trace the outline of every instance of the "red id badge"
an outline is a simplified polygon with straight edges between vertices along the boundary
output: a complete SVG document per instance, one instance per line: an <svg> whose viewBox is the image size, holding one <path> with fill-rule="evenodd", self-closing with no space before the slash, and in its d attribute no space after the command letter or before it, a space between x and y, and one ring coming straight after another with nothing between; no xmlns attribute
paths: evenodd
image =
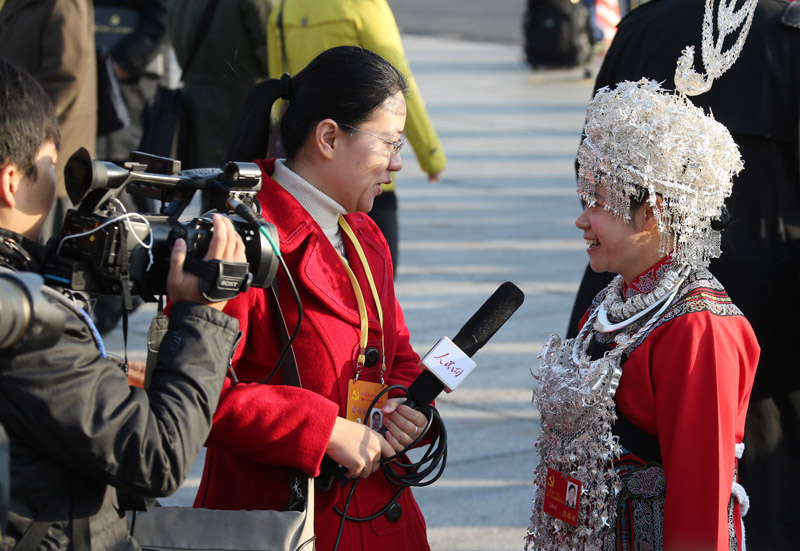
<svg viewBox="0 0 800 551"><path fill-rule="evenodd" d="M366 424L375 430L379 430L383 425L383 416L381 409L388 397L387 395L382 396L378 401L373 410L368 411L369 406L375 398L387 386L382 384L350 379L348 387L348 396L346 418L351 421Z"/></svg>
<svg viewBox="0 0 800 551"><path fill-rule="evenodd" d="M573 526L577 526L578 509L580 502L582 483L578 480L548 467L547 476L546 488L543 508L544 512Z"/></svg>

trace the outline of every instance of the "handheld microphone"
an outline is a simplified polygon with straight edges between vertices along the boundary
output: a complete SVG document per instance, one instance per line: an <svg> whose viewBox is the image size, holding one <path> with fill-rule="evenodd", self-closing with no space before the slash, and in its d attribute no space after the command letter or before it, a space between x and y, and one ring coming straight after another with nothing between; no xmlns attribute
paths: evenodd
<svg viewBox="0 0 800 551"><path fill-rule="evenodd" d="M465 324L452 340L444 337L423 357L422 362L426 369L420 374L408 388L409 395L406 405L415 409L430 404L442 391L451 392L471 373L476 364L470 358L485 345L488 341L522 304L524 300L524 294L517 286L510 282L505 282L495 291Z"/></svg>

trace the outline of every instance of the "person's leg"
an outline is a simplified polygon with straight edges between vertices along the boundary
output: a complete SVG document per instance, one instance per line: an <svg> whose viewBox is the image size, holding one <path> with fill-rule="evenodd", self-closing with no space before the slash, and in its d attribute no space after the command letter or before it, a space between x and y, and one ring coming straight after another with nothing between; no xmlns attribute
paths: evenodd
<svg viewBox="0 0 800 551"><path fill-rule="evenodd" d="M396 274L398 267L398 248L399 238L398 217L397 213L398 209L398 205L396 195L394 191L384 192L374 200L372 211L368 214L378 226L388 243L391 254L394 273Z"/></svg>
<svg viewBox="0 0 800 551"><path fill-rule="evenodd" d="M587 7L589 23L589 29L590 39L593 44L601 42L604 40L604 33L597 20L596 5L596 0L582 0L584 5Z"/></svg>

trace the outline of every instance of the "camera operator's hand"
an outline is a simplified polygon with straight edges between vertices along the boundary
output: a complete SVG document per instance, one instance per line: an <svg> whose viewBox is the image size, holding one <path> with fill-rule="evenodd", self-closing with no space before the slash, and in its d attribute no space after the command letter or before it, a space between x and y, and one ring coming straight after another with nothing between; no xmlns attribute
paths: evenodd
<svg viewBox="0 0 800 551"><path fill-rule="evenodd" d="M173 247L170 260L170 268L167 280L167 291L170 299L173 303L181 301L189 301L201 303L222 311L228 301L212 302L205 299L200 291L198 277L182 269L186 256L187 245L183 239L177 239ZM221 260L237 262L247 262L244 243L228 217L216 213L213 217L213 236L204 260Z"/></svg>

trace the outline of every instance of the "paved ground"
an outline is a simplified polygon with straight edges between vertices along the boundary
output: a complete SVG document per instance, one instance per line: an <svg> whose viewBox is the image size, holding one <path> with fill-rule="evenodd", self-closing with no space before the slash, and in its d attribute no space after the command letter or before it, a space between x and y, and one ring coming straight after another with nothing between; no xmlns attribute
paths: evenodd
<svg viewBox="0 0 800 551"><path fill-rule="evenodd" d="M437 401L449 435L449 462L443 477L432 486L414 491L428 522L430 543L435 551L520 550L530 512L532 471L537 462L533 447L539 428L538 414L531 405L532 370L543 339L551 332L563 333L586 259L580 232L573 225L578 212L573 163L592 83L583 77L583 70L531 71L523 64L519 46L404 35L409 61L450 161L440 184L428 184L409 149L403 152L404 168L399 178L401 241L397 290L416 347L422 354L443 335L452 336L503 281L512 281L526 293L525 304L475 357L478 367L456 392ZM142 357L145 330L154 310L149 306L134 313L129 348L130 357ZM168 503L190 504L201 472L199 461L190 479ZM109 349L120 351L122 341L118 330L109 341Z"/></svg>
<svg viewBox="0 0 800 551"><path fill-rule="evenodd" d="M506 0L491 2L479 0L388 0L401 33L405 36L410 34L436 36L445 38L509 44L523 44L522 30L523 18L529 2L525 0Z"/></svg>

